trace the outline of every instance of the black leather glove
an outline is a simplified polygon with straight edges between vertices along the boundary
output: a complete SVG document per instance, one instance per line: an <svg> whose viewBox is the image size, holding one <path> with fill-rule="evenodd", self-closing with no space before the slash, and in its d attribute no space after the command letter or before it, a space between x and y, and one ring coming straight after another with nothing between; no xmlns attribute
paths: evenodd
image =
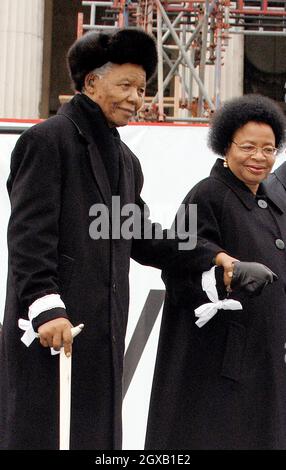
<svg viewBox="0 0 286 470"><path fill-rule="evenodd" d="M233 274L231 284L230 286L232 290L241 291L246 293L251 296L259 295L268 284L271 284L278 279L278 276L273 272L266 266L260 263L252 262L242 262L238 261L233 263Z"/></svg>

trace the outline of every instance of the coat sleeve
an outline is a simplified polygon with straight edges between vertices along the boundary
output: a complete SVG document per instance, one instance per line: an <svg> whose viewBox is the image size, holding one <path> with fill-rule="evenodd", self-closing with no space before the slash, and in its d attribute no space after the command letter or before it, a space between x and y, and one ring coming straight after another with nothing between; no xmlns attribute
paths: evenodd
<svg viewBox="0 0 286 470"><path fill-rule="evenodd" d="M167 269L172 271L174 275L184 275L185 272L202 272L209 269L213 264L213 260L218 252L224 251L218 243L207 237L199 236L194 232L194 227L191 227L188 219L189 209L188 205L185 206L185 212L180 211L179 217L177 217L178 226L168 230L163 230L159 224L152 223L149 218L149 211L148 207L142 199L140 194L143 184L143 175L139 161L137 158L134 162L136 189L136 204L139 206L141 215L141 225L144 229L141 234L141 238L137 240L133 240L131 255L133 259L142 264L152 266L161 269ZM181 230L183 225L185 230Z"/></svg>
<svg viewBox="0 0 286 470"><path fill-rule="evenodd" d="M28 308L35 300L48 294L60 294L58 279L58 258L59 222L61 207L61 174L60 151L54 139L36 125L20 137L12 154L11 161L11 171L7 184L11 205L11 214L8 226L8 247L14 285L19 300L24 309L20 314L27 313ZM43 322L61 316L66 316L65 309L56 309L41 314Z"/></svg>
<svg viewBox="0 0 286 470"><path fill-rule="evenodd" d="M187 195L183 202L184 205L195 204L197 208L197 232L199 237L202 237L217 245L222 246L224 243L222 229L221 231L224 200L227 193L223 184L214 180L213 178L209 177L197 184Z"/></svg>
<svg viewBox="0 0 286 470"><path fill-rule="evenodd" d="M197 208L197 228L198 240L202 241L207 240L210 245L216 247L225 247L222 229L222 224L224 201L227 192L222 184L213 180L212 178L207 178L200 182L188 193L183 202L186 208L190 204L195 204ZM185 271L179 270L174 270L172 266L167 266L162 273L162 278L168 289L173 302L177 305L183 304L187 305L195 302L197 307L208 300L201 287L201 275L203 271L208 271L211 266L205 266L201 269ZM218 295L220 299L225 298L226 292L224 282L224 272L223 267L218 267L215 271ZM188 227L188 217L189 213L187 210L185 223ZM204 257L202 261L197 261L202 267L204 263ZM228 252L222 249L218 251ZM202 253L202 257L207 256ZM232 253L227 254L232 255Z"/></svg>

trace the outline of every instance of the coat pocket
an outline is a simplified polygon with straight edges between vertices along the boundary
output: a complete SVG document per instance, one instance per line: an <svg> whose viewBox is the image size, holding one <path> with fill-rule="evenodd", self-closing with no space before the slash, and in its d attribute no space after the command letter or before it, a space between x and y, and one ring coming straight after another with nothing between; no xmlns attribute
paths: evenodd
<svg viewBox="0 0 286 470"><path fill-rule="evenodd" d="M59 257L59 285L61 293L65 294L67 291L70 284L73 269L74 265L74 258L72 258L66 255L61 254Z"/></svg>
<svg viewBox="0 0 286 470"><path fill-rule="evenodd" d="M238 323L234 322L229 322L229 326L228 330L225 350L222 367L221 375L235 381L239 381L241 375L241 371L246 339L246 328L242 325Z"/></svg>

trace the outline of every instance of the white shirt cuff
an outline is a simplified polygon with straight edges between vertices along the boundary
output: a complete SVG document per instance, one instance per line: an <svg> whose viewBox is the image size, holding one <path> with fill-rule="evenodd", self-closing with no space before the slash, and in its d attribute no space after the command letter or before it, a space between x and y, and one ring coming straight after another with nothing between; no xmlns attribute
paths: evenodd
<svg viewBox="0 0 286 470"><path fill-rule="evenodd" d="M61 299L59 294L49 294L40 298L35 301L30 305L28 313L29 321L22 318L18 319L18 327L24 331L23 337L22 335L21 340L28 348L34 339L38 337L38 334L33 330L32 320L45 311L50 310L54 308L64 308L65 310L65 305ZM51 348L51 353L54 354L59 353Z"/></svg>
<svg viewBox="0 0 286 470"><path fill-rule="evenodd" d="M65 308L65 305L61 299L61 298L59 294L48 294L38 299L31 304L29 308L28 315L30 321L31 321L43 312L55 308Z"/></svg>

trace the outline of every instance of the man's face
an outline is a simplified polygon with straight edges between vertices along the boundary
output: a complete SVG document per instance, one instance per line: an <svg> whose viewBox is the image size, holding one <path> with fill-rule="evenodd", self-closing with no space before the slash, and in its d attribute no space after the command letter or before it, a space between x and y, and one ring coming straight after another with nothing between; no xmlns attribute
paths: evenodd
<svg viewBox="0 0 286 470"><path fill-rule="evenodd" d="M132 116L134 116L143 104L146 85L146 74L143 68L138 65L126 63L121 65L113 64L109 70L102 76L93 75L89 78L93 78L92 87L88 87L86 94L95 102L99 105L105 116L110 127L115 127L127 125Z"/></svg>

